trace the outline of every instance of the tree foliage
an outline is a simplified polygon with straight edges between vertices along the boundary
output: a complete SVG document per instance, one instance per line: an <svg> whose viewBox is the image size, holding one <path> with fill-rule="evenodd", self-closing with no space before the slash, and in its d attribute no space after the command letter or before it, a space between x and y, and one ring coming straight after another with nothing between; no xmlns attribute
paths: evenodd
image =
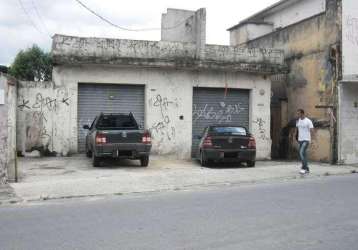
<svg viewBox="0 0 358 250"><path fill-rule="evenodd" d="M51 80L52 72L52 63L50 54L45 52L40 48L36 45L33 45L32 47L25 50L21 50L17 55L13 63L10 68L9 73L13 76L20 80L31 81L46 81Z"/></svg>

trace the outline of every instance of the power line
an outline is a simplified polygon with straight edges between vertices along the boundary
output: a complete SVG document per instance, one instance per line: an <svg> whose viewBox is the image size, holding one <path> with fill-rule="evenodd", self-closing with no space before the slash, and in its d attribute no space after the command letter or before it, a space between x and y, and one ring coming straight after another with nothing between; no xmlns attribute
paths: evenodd
<svg viewBox="0 0 358 250"><path fill-rule="evenodd" d="M23 11L29 20L30 24L40 33L43 35L47 36L46 34L41 31L41 28L40 30L34 21L33 21L30 15L24 6L22 1L20 0L18 0L19 3Z"/></svg>
<svg viewBox="0 0 358 250"><path fill-rule="evenodd" d="M75 1L88 11L106 23L116 28L127 31L137 32L148 31L167 30L174 29L185 23L188 18L185 19L178 23L173 26L169 27L157 28L149 28L137 29L133 29L122 26L116 24L104 17L99 14L90 8L81 1L79 0L75 0Z"/></svg>
<svg viewBox="0 0 358 250"><path fill-rule="evenodd" d="M44 20L40 14L39 9L38 11L37 5L36 5L34 0L31 0L31 2L36 14L37 15L45 30L48 35L51 36L47 26L45 22L44 21Z"/></svg>

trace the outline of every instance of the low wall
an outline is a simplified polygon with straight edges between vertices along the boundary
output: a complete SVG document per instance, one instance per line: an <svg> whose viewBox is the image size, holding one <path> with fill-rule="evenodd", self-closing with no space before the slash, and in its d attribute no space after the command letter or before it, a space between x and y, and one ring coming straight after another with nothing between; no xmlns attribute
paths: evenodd
<svg viewBox="0 0 358 250"><path fill-rule="evenodd" d="M30 152L34 150L38 150L42 153L47 153L63 155L68 155L69 150L68 135L70 129L66 121L71 109L71 97L70 90L64 86L56 87L53 82L23 82L19 83L18 91L17 116L18 121L17 132L17 150L23 153Z"/></svg>
<svg viewBox="0 0 358 250"><path fill-rule="evenodd" d="M6 183L10 178L10 180L14 178L15 150L16 146L16 84L16 80L6 75L0 73L0 184Z"/></svg>

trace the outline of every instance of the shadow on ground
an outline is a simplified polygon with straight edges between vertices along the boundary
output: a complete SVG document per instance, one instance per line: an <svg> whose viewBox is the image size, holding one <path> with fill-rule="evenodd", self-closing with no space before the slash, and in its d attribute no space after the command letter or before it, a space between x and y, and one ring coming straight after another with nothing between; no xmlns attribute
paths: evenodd
<svg viewBox="0 0 358 250"><path fill-rule="evenodd" d="M109 159L105 159L101 160L100 166L95 168L109 169L132 168L145 168L140 165L140 161L138 160L117 159L115 159L107 158Z"/></svg>
<svg viewBox="0 0 358 250"><path fill-rule="evenodd" d="M204 167L200 165L200 161L195 159L193 159L193 164L198 165L196 166L210 169L230 169L247 168L251 168L246 165L246 163L234 162L213 162L209 163L205 166Z"/></svg>

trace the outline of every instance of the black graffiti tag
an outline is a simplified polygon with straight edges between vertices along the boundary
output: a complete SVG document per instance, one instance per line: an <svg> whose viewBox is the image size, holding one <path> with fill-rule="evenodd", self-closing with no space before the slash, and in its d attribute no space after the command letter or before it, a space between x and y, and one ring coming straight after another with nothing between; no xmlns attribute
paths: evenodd
<svg viewBox="0 0 358 250"><path fill-rule="evenodd" d="M44 110L42 109L47 108L49 112L50 111L56 111L57 109L57 100L50 97L48 97L44 98L41 93L37 93L36 97L35 102L32 106L32 108L37 109Z"/></svg>
<svg viewBox="0 0 358 250"><path fill-rule="evenodd" d="M29 104L29 100L27 100L23 99L21 104L17 106L19 107L18 108L22 111L25 109L32 109L28 106Z"/></svg>
<svg viewBox="0 0 358 250"><path fill-rule="evenodd" d="M152 125L151 130L157 134L161 136L161 138L162 142L165 137L170 141L175 137L175 130L174 126L171 126L171 121L167 113L170 106L173 106L178 107L178 103L177 100L172 101L170 100L166 97L162 97L161 95L157 95L154 100L153 105L155 107L159 109L161 118L156 122Z"/></svg>

